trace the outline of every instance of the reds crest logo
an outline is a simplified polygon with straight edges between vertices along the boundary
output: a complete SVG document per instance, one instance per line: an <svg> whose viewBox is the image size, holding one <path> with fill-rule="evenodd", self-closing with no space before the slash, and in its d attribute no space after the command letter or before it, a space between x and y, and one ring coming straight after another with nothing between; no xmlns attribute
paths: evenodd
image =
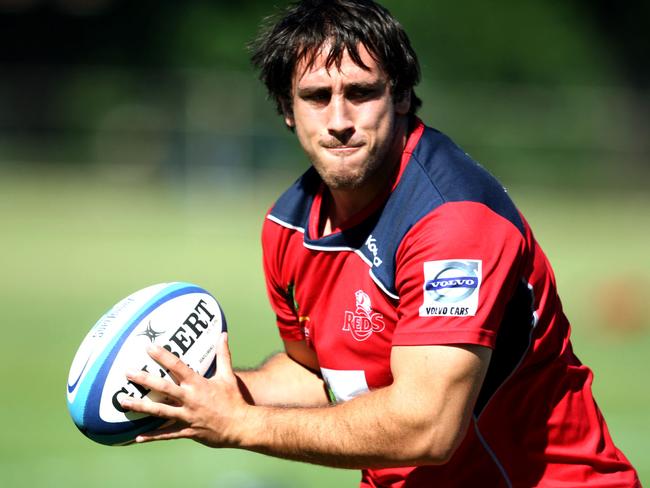
<svg viewBox="0 0 650 488"><path fill-rule="evenodd" d="M349 331L356 341L363 341L369 338L373 332L378 333L384 330L385 326L382 314L372 311L370 296L361 290L355 291L356 308L355 312L346 311L344 317L343 331Z"/></svg>

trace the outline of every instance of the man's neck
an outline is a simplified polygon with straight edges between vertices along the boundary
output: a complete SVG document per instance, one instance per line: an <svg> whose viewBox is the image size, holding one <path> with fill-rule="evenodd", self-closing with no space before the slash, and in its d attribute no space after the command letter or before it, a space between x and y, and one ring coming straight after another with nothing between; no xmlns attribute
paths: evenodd
<svg viewBox="0 0 650 488"><path fill-rule="evenodd" d="M323 196L323 222L322 235L329 235L334 229L339 228L368 206L381 194L389 191L398 172L402 155L408 136L408 117L397 119L395 139L389 157L389 161L375 174L371 180L358 189L328 189Z"/></svg>

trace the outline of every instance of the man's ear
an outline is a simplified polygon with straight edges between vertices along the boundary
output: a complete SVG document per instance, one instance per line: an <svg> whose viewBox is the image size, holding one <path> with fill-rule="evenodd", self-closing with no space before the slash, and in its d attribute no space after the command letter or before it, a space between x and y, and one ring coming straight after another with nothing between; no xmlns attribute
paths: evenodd
<svg viewBox="0 0 650 488"><path fill-rule="evenodd" d="M282 101L281 104L284 120L287 126L291 129L295 129L295 121L292 108L288 101Z"/></svg>
<svg viewBox="0 0 650 488"><path fill-rule="evenodd" d="M405 115L409 112L411 105L411 90L406 90L402 92L395 94L395 110L398 115Z"/></svg>
<svg viewBox="0 0 650 488"><path fill-rule="evenodd" d="M285 113L284 119L286 124L289 128L294 129L295 127L295 122L293 116Z"/></svg>

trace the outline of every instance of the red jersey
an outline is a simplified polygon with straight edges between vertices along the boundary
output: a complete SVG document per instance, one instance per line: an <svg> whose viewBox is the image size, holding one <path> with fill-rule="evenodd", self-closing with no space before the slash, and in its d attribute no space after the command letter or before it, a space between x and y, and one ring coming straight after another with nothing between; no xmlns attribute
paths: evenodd
<svg viewBox="0 0 650 488"><path fill-rule="evenodd" d="M324 237L318 234L323 183L312 167L273 205L263 228L264 265L268 291L281 336L286 340L306 341L316 353L323 376L336 402L391 384L390 353L393 345L477 344L493 349L492 358L466 436L452 458L445 465L363 470L362 487L426 487L639 486L635 470L613 443L591 391L592 372L574 356L569 339L569 324L563 313L551 268L529 227L499 183L444 135L419 123L408 139L397 177L389 195L384 195L345 227Z"/></svg>

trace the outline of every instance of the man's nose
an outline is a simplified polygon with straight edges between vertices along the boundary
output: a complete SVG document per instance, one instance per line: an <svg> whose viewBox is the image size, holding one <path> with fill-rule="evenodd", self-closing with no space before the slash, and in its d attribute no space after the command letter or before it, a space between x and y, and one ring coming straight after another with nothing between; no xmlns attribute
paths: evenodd
<svg viewBox="0 0 650 488"><path fill-rule="evenodd" d="M352 117L351 108L344 97L332 97L329 106L328 129L329 134L335 137L339 140L345 143L352 135L354 131L354 124Z"/></svg>

